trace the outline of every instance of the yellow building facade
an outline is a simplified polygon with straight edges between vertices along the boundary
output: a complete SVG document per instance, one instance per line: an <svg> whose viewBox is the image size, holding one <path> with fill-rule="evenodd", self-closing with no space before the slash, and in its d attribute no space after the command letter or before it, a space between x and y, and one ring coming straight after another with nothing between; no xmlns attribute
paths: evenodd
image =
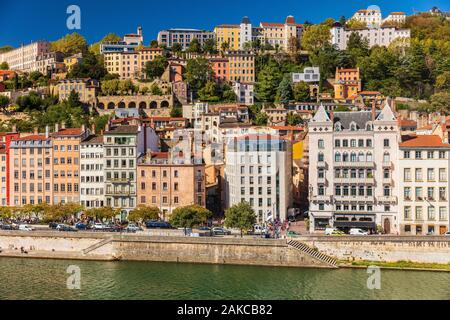
<svg viewBox="0 0 450 320"><path fill-rule="evenodd" d="M217 49L221 51L223 43L229 43L229 50L239 50L240 46L240 25L234 24L223 24L215 27L214 31L216 35L216 39Z"/></svg>

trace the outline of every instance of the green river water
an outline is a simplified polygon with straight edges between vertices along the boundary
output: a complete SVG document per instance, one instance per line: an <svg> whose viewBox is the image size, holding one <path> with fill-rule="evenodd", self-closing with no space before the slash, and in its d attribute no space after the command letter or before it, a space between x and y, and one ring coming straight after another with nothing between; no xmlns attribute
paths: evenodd
<svg viewBox="0 0 450 320"><path fill-rule="evenodd" d="M154 300L177 299L211 300L252 299L298 300L311 299L338 299L342 300L363 299L450 299L450 273L441 272L400 271L381 270L381 290L368 290L366 284L369 276L364 269L341 269L335 270L245 266L183 264L143 262L104 262L0 258L0 299L75 299L79 300L110 299L149 299ZM68 290L66 284L68 275L67 268L73 264L81 269L81 290Z"/></svg>

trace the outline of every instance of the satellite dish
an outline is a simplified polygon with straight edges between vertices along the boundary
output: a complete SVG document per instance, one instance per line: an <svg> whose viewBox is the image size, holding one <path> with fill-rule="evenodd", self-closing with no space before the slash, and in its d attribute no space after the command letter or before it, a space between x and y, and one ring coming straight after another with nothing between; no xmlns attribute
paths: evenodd
<svg viewBox="0 0 450 320"><path fill-rule="evenodd" d="M375 5L371 5L366 9L369 10L380 11L381 13L381 10L379 6Z"/></svg>

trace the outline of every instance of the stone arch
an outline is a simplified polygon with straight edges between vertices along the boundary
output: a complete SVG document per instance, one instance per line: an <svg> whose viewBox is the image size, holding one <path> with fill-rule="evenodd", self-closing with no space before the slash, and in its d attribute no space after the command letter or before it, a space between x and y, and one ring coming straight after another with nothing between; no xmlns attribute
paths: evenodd
<svg viewBox="0 0 450 320"><path fill-rule="evenodd" d="M129 101L128 108L136 108L136 102L132 101L130 103Z"/></svg>
<svg viewBox="0 0 450 320"><path fill-rule="evenodd" d="M104 110L105 108L105 107L104 103L99 103L98 106L98 108Z"/></svg>
<svg viewBox="0 0 450 320"><path fill-rule="evenodd" d="M161 102L161 108L168 108L169 106L169 102L165 100Z"/></svg>
<svg viewBox="0 0 450 320"><path fill-rule="evenodd" d="M147 103L145 101L141 101L139 104L139 108L142 109L146 109L147 107Z"/></svg>
<svg viewBox="0 0 450 320"><path fill-rule="evenodd" d="M121 109L126 108L125 102L121 101L120 103L119 101L118 108L123 108Z"/></svg>
<svg viewBox="0 0 450 320"><path fill-rule="evenodd" d="M151 101L149 107L151 109L157 109L158 105L156 101Z"/></svg>
<svg viewBox="0 0 450 320"><path fill-rule="evenodd" d="M109 102L107 107L109 111L110 110L115 109L115 103L113 102Z"/></svg>

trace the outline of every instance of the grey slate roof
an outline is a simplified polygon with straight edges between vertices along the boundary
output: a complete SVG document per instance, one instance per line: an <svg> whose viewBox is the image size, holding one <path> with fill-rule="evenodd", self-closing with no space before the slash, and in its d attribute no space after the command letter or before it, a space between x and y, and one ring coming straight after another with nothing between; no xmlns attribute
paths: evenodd
<svg viewBox="0 0 450 320"><path fill-rule="evenodd" d="M338 122L340 122L342 126L342 129L350 129L350 123L355 122L357 126L357 129L364 129L366 126L367 122L371 122L372 120L372 115L371 111L361 111L359 112L335 112L334 115L334 124ZM377 116L376 117L378 116L379 112L377 112Z"/></svg>

